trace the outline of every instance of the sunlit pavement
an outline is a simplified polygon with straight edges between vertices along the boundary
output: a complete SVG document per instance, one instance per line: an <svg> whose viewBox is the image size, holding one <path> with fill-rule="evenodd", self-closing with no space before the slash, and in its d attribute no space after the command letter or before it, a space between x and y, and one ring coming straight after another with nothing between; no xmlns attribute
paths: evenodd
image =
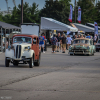
<svg viewBox="0 0 100 100"><path fill-rule="evenodd" d="M46 53L42 53L41 58L41 64L39 67L29 68L28 65L22 65L14 66L11 64L9 68L5 67L5 60L4 53L1 53L0 56L0 100L4 99L21 100L99 100L100 96L100 52L95 53L95 55L93 56L89 56L79 55L71 56L68 54L68 50L66 50L66 53L59 52L53 53L51 53L51 48L48 48Z"/></svg>

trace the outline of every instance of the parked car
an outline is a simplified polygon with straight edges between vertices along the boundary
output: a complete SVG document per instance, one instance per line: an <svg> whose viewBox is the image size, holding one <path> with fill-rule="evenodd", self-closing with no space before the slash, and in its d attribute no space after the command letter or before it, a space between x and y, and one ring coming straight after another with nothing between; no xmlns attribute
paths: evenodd
<svg viewBox="0 0 100 100"><path fill-rule="evenodd" d="M69 48L69 53L70 55L77 54L91 55L94 55L95 51L95 46L93 44L93 40L92 39L84 38L77 38L75 39L74 39L73 43Z"/></svg>
<svg viewBox="0 0 100 100"><path fill-rule="evenodd" d="M96 51L100 51L100 38L95 45L96 49Z"/></svg>
<svg viewBox="0 0 100 100"><path fill-rule="evenodd" d="M14 35L12 39L12 45L7 48L9 49L6 49L5 56L5 66L8 67L9 67L9 63L13 63L13 65L18 66L16 65L20 64L21 60L23 63L21 64L26 64L28 63L30 68L33 68L33 64L34 66L38 66L40 65L40 61L41 53L39 49L39 41L38 36L34 35L20 34L16 35Z"/></svg>

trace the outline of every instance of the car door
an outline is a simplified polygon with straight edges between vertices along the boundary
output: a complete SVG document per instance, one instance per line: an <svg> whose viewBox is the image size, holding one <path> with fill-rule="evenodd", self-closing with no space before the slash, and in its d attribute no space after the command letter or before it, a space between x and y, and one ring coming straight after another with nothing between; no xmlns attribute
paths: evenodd
<svg viewBox="0 0 100 100"><path fill-rule="evenodd" d="M32 43L33 41L32 48L34 50L35 54L34 57L35 55L35 60L39 59L38 58L39 52L39 46L37 37L34 37Z"/></svg>

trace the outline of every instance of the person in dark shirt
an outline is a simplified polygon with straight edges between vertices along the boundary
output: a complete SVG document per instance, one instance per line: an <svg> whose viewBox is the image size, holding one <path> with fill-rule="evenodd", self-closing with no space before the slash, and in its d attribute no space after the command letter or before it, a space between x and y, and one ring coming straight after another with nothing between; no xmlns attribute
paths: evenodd
<svg viewBox="0 0 100 100"><path fill-rule="evenodd" d="M63 52L61 53L65 53L66 47L66 38L65 33L62 38L62 48Z"/></svg>
<svg viewBox="0 0 100 100"><path fill-rule="evenodd" d="M59 32L57 36L58 37L56 37L58 41L57 42L56 44L57 48L57 52L59 52L60 44L61 37Z"/></svg>
<svg viewBox="0 0 100 100"><path fill-rule="evenodd" d="M54 35L51 39L52 49L52 53L55 53L55 51L57 39L55 35L54 33Z"/></svg>

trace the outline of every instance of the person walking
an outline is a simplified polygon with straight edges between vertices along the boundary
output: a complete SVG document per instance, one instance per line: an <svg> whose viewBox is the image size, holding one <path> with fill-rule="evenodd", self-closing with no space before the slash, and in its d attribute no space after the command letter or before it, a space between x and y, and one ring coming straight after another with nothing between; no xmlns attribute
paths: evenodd
<svg viewBox="0 0 100 100"><path fill-rule="evenodd" d="M78 34L78 38L81 38L80 34L79 36Z"/></svg>
<svg viewBox="0 0 100 100"><path fill-rule="evenodd" d="M45 44L45 39L44 38L42 33L41 36L39 38L39 42L40 52L41 50L41 46L43 50L43 53L45 53L44 50L44 44L45 46L44 42Z"/></svg>
<svg viewBox="0 0 100 100"><path fill-rule="evenodd" d="M57 40L58 40L56 44L57 46L57 52L59 52L60 44L61 37L59 32L58 34L57 36Z"/></svg>
<svg viewBox="0 0 100 100"><path fill-rule="evenodd" d="M63 52L61 53L65 53L66 47L66 38L65 33L62 38L62 48Z"/></svg>
<svg viewBox="0 0 100 100"><path fill-rule="evenodd" d="M88 33L86 37L87 38L91 39L91 37Z"/></svg>
<svg viewBox="0 0 100 100"><path fill-rule="evenodd" d="M67 42L67 49L68 51L70 44L71 46L72 38L69 36L71 35L68 35L66 40Z"/></svg>
<svg viewBox="0 0 100 100"><path fill-rule="evenodd" d="M93 39L94 45L96 44L97 40L97 36L96 33Z"/></svg>
<svg viewBox="0 0 100 100"><path fill-rule="evenodd" d="M61 33L60 45L60 52L63 51L62 44L63 33L62 35Z"/></svg>
<svg viewBox="0 0 100 100"><path fill-rule="evenodd" d="M55 53L56 44L57 40L55 33L51 39L52 49L52 53Z"/></svg>

